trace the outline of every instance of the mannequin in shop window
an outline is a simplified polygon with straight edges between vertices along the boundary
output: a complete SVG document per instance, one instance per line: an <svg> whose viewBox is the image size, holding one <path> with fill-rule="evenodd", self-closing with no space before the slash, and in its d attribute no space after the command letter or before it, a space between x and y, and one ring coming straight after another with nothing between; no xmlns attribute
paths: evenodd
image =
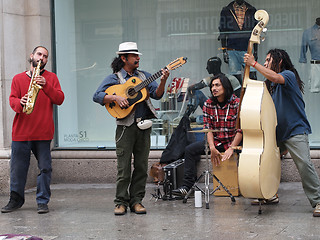
<svg viewBox="0 0 320 240"><path fill-rule="evenodd" d="M222 62L220 58L218 57L212 57L208 59L206 70L211 75L207 77L202 79L199 83L194 84L188 87L188 91L189 101L185 114L189 116L196 111L195 110L199 107L202 109L205 101L208 99L200 89L202 89L209 86L212 78L217 75L222 73L221 68ZM234 93L238 98L240 96L241 86L237 78L232 75L228 74L225 74L226 76L230 81L233 88ZM197 116L197 123L201 124L203 123L202 119L202 115L201 115L199 120Z"/></svg>
<svg viewBox="0 0 320 240"><path fill-rule="evenodd" d="M227 6L223 8L220 14L220 21L219 28L220 34L218 40L220 40L223 52L224 62L228 64L229 68L229 74L235 75L242 85L242 77L241 73L245 66L243 59L244 55L247 51L248 44L251 34L251 32L257 23L257 21L254 17L255 11L256 13L256 8L251 5L247 2L243 0L237 0L230 2ZM250 67L250 79L256 79L256 70ZM257 44L254 44L253 48L253 54L257 61Z"/></svg>
<svg viewBox="0 0 320 240"><path fill-rule="evenodd" d="M309 86L310 92L315 93L316 93L320 92L320 17L317 17L314 25L303 32L301 48L299 63L307 63L307 58L306 54L309 48L311 55L311 62L310 60L311 68L309 82Z"/></svg>

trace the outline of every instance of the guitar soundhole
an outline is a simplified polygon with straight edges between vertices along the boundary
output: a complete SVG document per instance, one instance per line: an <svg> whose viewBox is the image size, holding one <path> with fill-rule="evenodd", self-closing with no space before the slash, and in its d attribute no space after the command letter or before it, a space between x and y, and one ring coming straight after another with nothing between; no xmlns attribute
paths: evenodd
<svg viewBox="0 0 320 240"><path fill-rule="evenodd" d="M132 97L136 94L136 93L134 89L135 88L132 88L128 89L128 95Z"/></svg>

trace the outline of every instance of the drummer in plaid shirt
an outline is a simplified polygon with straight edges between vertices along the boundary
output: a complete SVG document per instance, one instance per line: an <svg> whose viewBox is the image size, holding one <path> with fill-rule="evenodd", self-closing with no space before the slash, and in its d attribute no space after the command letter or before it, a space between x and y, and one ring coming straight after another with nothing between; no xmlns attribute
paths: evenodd
<svg viewBox="0 0 320 240"><path fill-rule="evenodd" d="M234 95L232 90L230 91L229 85L230 83L227 77L223 75L219 75L212 79L210 86L212 97L205 102L203 109L204 128L219 130L219 132L210 132L207 134L208 138L208 143L211 153L211 160L216 167L223 161L229 159L233 153L233 147L237 146L242 141L242 133L240 129L236 129L236 122L239 106L239 99ZM221 152L225 152L222 157Z"/></svg>
<svg viewBox="0 0 320 240"><path fill-rule="evenodd" d="M217 166L223 161L229 159L232 155L235 147L239 145L242 139L242 133L240 129L236 129L236 123L239 107L239 98L234 95L232 86L228 78L223 74L218 74L211 80L210 89L212 96L204 103L203 112L204 127L209 129L218 130L220 132L208 132L207 136L208 144L211 154L211 160L213 165ZM186 147L185 152L185 156L184 173L183 184L180 188L172 190L172 194L184 197L195 183L196 177L196 163L200 160L201 155L205 153L205 140L201 141L195 142Z"/></svg>

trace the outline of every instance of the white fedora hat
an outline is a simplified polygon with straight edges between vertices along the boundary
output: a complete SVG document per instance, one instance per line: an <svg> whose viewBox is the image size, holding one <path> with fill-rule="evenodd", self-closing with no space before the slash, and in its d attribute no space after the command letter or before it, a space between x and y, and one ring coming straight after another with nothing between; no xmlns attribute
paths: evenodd
<svg viewBox="0 0 320 240"><path fill-rule="evenodd" d="M122 54L126 54L130 53L135 54L142 55L142 54L138 52L137 43L133 42L124 42L119 45L119 49L118 52L115 53L119 55Z"/></svg>

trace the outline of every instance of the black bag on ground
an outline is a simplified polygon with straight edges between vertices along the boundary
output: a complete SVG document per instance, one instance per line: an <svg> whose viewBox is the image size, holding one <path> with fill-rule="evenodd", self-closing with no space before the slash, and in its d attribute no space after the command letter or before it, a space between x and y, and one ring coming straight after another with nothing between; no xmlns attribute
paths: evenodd
<svg viewBox="0 0 320 240"><path fill-rule="evenodd" d="M160 163L163 164L168 164L173 162L179 159L184 159L185 147L188 145L193 142L195 142L195 136L192 132L188 132L191 130L189 117L185 115L181 119L178 126L177 127L174 131L165 150L163 152L160 159Z"/></svg>

